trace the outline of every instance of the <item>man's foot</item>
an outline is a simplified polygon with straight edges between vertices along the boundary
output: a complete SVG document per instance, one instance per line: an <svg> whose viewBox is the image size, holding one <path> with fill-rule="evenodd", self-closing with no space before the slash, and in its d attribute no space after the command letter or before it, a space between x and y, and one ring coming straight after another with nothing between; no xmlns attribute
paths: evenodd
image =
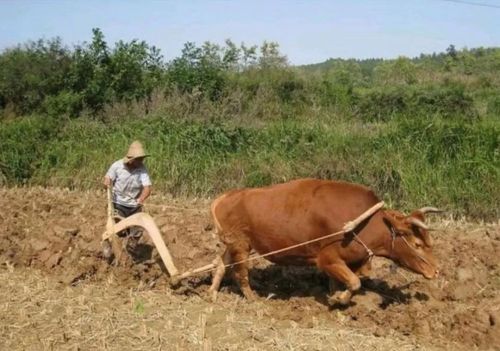
<svg viewBox="0 0 500 351"><path fill-rule="evenodd" d="M132 236L128 236L127 239L126 248L129 253L133 254L137 248L137 247L139 243L140 237Z"/></svg>
<svg viewBox="0 0 500 351"><path fill-rule="evenodd" d="M109 261L112 257L113 255L113 251L110 243L109 240L105 240L101 243L102 247L103 257L107 260Z"/></svg>

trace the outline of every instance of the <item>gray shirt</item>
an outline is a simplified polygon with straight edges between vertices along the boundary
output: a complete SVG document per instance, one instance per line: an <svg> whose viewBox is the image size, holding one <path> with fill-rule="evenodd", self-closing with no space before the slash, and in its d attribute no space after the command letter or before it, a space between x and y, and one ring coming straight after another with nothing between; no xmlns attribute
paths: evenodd
<svg viewBox="0 0 500 351"><path fill-rule="evenodd" d="M127 168L122 159L113 163L106 174L106 176L110 178L113 183L113 202L124 206L133 207L139 206L137 199L140 195L144 187L152 185L146 168L142 166L133 170Z"/></svg>

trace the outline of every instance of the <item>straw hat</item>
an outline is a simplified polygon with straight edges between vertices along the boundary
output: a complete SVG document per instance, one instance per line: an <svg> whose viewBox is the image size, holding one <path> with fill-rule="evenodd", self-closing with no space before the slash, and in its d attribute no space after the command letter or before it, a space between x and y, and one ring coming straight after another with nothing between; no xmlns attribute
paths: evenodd
<svg viewBox="0 0 500 351"><path fill-rule="evenodd" d="M144 149L140 141L134 141L130 146L126 155L124 158L124 161L127 162L137 158L141 158L148 157L149 155L145 153Z"/></svg>

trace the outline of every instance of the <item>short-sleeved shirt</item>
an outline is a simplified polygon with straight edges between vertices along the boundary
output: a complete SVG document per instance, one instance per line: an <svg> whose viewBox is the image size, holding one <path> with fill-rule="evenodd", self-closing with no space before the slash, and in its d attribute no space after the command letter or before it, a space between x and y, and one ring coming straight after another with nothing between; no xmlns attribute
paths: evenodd
<svg viewBox="0 0 500 351"><path fill-rule="evenodd" d="M140 195L144 187L152 185L146 168L142 166L133 170L128 169L122 159L113 163L106 174L106 176L110 178L113 183L113 202L124 206L133 207L138 207L139 205L137 199Z"/></svg>

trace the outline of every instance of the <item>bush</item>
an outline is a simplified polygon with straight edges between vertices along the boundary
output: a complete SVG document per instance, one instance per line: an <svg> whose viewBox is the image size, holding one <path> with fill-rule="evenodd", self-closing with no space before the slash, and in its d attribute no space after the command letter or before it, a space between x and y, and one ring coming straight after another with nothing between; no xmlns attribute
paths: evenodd
<svg viewBox="0 0 500 351"><path fill-rule="evenodd" d="M55 116L66 115L70 117L77 117L83 108L83 100L80 94L66 91L64 91L55 96L48 96L45 100L42 106L42 110L50 116Z"/></svg>
<svg viewBox="0 0 500 351"><path fill-rule="evenodd" d="M471 96L465 92L465 89L461 86L451 85L453 86L434 87L436 86L385 88L376 88L356 93L355 104L361 119L365 121L387 121L399 115L416 115L437 114L449 118L457 116L461 117L474 118L477 114L474 108L474 102Z"/></svg>
<svg viewBox="0 0 500 351"><path fill-rule="evenodd" d="M330 107L348 107L352 105L353 101L353 87L349 84L345 85L337 82L325 79L315 86L315 90L314 94L318 96L321 106Z"/></svg>
<svg viewBox="0 0 500 351"><path fill-rule="evenodd" d="M354 100L360 118L365 121L387 121L393 118L394 116L408 111L409 94L407 90L399 88L388 88L384 90L379 88L359 92L355 95Z"/></svg>
<svg viewBox="0 0 500 351"><path fill-rule="evenodd" d="M56 128L55 124L51 119L30 117L10 122L2 122L2 128L0 128L0 158L1 172L8 183L23 183L29 180L37 169L44 155L44 149L56 132Z"/></svg>
<svg viewBox="0 0 500 351"><path fill-rule="evenodd" d="M412 93L410 107L412 110L419 109L423 112L432 114L436 113L447 117L451 117L457 115L471 117L475 117L476 115L473 104L473 100L471 96L465 92L465 87L458 85L449 85L442 87L422 87Z"/></svg>

